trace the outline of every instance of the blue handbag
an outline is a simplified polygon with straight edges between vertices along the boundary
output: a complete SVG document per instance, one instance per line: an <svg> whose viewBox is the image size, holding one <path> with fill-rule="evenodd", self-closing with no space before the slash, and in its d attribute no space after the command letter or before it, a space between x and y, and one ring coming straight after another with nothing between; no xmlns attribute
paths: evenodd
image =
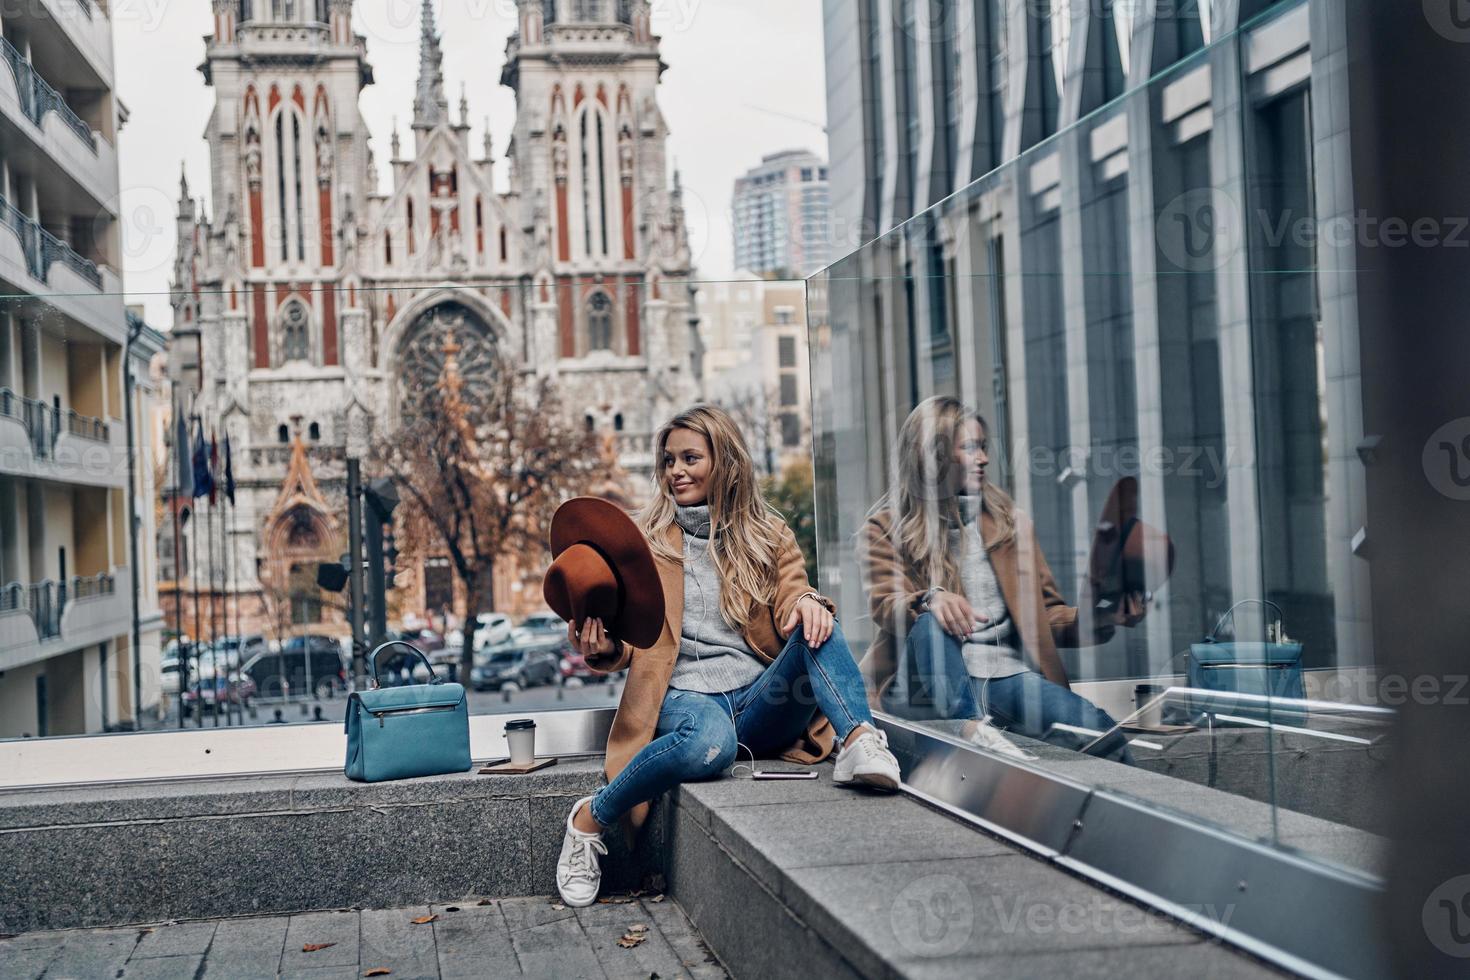
<svg viewBox="0 0 1470 980"><path fill-rule="evenodd" d="M1194 699L1194 713L1225 714L1253 719L1296 723L1305 720L1305 709L1300 703L1305 696L1302 666L1302 644L1286 638L1281 628L1281 608L1269 600L1247 599L1237 603L1228 610L1205 641L1191 645L1187 662L1187 683L1190 688L1226 696L1200 696ZM1220 629L1238 606L1249 602L1257 602L1276 610L1276 641L1220 641L1216 639ZM1233 699L1230 694L1252 695L1257 697ZM1278 706L1274 702L1279 700L1294 702Z"/></svg>
<svg viewBox="0 0 1470 980"><path fill-rule="evenodd" d="M367 656L372 689L353 693L348 700L345 724L347 739L345 774L349 779L371 782L467 771L471 766L467 702L464 686L437 678L430 663L416 647L396 639L378 646ZM430 683L383 689L378 686L377 657L386 648L395 644L411 650L430 670Z"/></svg>

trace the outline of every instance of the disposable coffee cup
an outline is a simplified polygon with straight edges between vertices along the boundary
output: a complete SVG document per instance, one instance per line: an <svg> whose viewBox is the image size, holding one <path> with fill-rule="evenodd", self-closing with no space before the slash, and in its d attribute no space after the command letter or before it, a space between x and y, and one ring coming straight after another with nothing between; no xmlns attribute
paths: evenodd
<svg viewBox="0 0 1470 980"><path fill-rule="evenodd" d="M514 719L505 724L505 734L509 748L511 763L515 765L531 765L535 758L535 722L530 719Z"/></svg>

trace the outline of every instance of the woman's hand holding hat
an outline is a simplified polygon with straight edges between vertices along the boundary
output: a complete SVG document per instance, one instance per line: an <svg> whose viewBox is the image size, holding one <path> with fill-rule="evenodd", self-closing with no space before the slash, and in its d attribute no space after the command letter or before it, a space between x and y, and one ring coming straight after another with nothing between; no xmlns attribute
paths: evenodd
<svg viewBox="0 0 1470 980"><path fill-rule="evenodd" d="M584 660L613 653L616 649L616 644L607 634L601 619L588 617L582 624L580 629L573 623L568 622L568 640L576 651Z"/></svg>

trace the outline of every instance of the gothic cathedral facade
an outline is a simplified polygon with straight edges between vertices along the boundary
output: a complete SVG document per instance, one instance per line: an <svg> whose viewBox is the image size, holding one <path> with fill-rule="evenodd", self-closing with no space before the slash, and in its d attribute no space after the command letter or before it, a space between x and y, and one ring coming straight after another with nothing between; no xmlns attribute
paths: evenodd
<svg viewBox="0 0 1470 980"><path fill-rule="evenodd" d="M247 596L275 589L338 553L345 540L344 464L393 431L402 407L438 375L445 331L455 332L462 373L502 355L524 372L557 376L567 410L605 437L634 479L651 471L651 435L664 418L698 397L690 291L691 260L678 179L667 180L667 128L656 99L663 66L647 0L517 0L518 29L509 37L501 81L516 92L516 119L498 177L488 121L478 155L471 145L466 98L451 115L431 1L423 0L419 76L413 104L411 146L391 134L391 186L382 190L358 94L374 80L365 39L351 30L354 0L212 0L214 23L201 70L217 96L205 135L210 147L212 216L206 217L182 188L173 293L175 362L198 391L193 411L232 445L237 498L225 544L241 621L256 631L285 625L286 614L253 613ZM428 567L399 578L404 608L441 609L443 582ZM497 609L516 605L517 582L496 582Z"/></svg>

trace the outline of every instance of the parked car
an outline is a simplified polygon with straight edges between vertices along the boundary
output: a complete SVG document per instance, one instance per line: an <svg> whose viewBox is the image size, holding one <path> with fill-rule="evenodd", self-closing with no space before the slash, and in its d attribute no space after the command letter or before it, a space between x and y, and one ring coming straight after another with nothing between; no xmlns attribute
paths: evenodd
<svg viewBox="0 0 1470 980"><path fill-rule="evenodd" d="M248 676L236 673L216 675L210 668L205 667L201 678L191 681L190 688L181 696L181 709L185 717L191 717L195 707L202 705L204 711L216 710L225 705L238 705L247 708L256 690L255 682Z"/></svg>
<svg viewBox="0 0 1470 980"><path fill-rule="evenodd" d="M503 613L481 613L477 618L479 624L474 635L474 650L478 652L505 641L511 637L512 625L509 616ZM463 649L463 631L455 628L446 635L446 644L456 650Z"/></svg>
<svg viewBox="0 0 1470 980"><path fill-rule="evenodd" d="M239 671L254 680L259 698L269 698L314 696L318 698L330 698L347 690L347 666L338 641L329 636L310 635L293 637L283 642L278 653L265 648L250 656Z"/></svg>
<svg viewBox="0 0 1470 980"><path fill-rule="evenodd" d="M569 650L566 640L553 638L517 648L509 643L489 648L477 655L471 678L471 685L475 691L494 690L521 690L540 685L558 683L561 678L560 664L563 654Z"/></svg>
<svg viewBox="0 0 1470 980"><path fill-rule="evenodd" d="M568 644L560 657L559 668L563 684L574 678L586 683L604 683L611 680L611 675L594 671L585 663L585 658Z"/></svg>
<svg viewBox="0 0 1470 980"><path fill-rule="evenodd" d="M539 634L566 634L567 622L553 612L546 611L531 614L521 622L520 628Z"/></svg>

